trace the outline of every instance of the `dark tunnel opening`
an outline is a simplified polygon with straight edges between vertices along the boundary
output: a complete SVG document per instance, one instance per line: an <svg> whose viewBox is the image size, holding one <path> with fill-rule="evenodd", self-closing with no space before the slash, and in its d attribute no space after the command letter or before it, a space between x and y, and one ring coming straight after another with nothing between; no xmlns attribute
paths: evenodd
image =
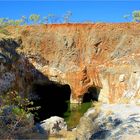
<svg viewBox="0 0 140 140"><path fill-rule="evenodd" d="M34 102L33 107L41 106L40 107L38 110L32 111L33 115L34 113L34 118L35 122L39 122L52 116L58 116L63 117L64 113L65 112L67 111L70 98L71 90L69 85L62 85L55 83L51 83L47 84L34 84L33 87L32 96L36 97L31 99Z"/></svg>
<svg viewBox="0 0 140 140"><path fill-rule="evenodd" d="M90 87L88 90L88 92L84 94L83 99L83 103L89 102L92 101L98 101L100 90L100 88L96 87Z"/></svg>

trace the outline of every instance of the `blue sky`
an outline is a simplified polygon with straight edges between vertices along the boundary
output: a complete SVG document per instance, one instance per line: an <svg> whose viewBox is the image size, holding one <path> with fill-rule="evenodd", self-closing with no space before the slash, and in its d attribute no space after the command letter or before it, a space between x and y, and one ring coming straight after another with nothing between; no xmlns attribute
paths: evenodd
<svg viewBox="0 0 140 140"><path fill-rule="evenodd" d="M84 21L107 22L122 22L126 21L123 17L123 15L130 14L135 10L140 10L140 1L138 0L130 0L120 1L122 0L116 1L110 1L112 0L106 1L96 1L92 0L88 1L72 0L73 1L68 0L58 1L60 0L54 1L44 1L38 0L30 1L24 0L26 1L16 1L12 0L8 1L2 1L0 0L0 17L6 17L14 19L18 19L22 16L28 16L33 13L34 13L38 14L42 16L46 16L47 14L52 13L59 16L63 16L66 12L67 11L71 11L73 15L72 14L71 20L74 21L80 22Z"/></svg>

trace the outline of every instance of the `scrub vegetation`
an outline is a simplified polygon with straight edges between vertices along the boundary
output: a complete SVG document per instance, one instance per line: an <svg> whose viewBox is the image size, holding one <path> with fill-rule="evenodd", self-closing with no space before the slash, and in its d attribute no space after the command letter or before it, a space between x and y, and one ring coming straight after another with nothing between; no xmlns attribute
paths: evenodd
<svg viewBox="0 0 140 140"><path fill-rule="evenodd" d="M30 112L31 110L35 110L37 108L30 108L29 106L33 104L33 102L30 102L27 98L23 97L22 97L17 93L19 92L14 91L10 91L5 94L0 96L0 137L3 139L13 139L26 138L30 138L37 137L37 134L34 129L34 121L33 116Z"/></svg>
<svg viewBox="0 0 140 140"><path fill-rule="evenodd" d="M29 17L23 16L19 19L16 20L7 18L0 18L0 26L3 27L11 25L12 26L26 25L29 24L45 24L60 23L67 23L71 22L72 11L71 13L71 11L67 11L64 15L60 16L53 14L49 14L46 16L42 17L38 14L31 14Z"/></svg>
<svg viewBox="0 0 140 140"><path fill-rule="evenodd" d="M41 15L37 14L31 14L29 17L23 16L19 19L14 19L4 18L0 18L0 27L11 26L27 25L30 24L47 24L60 23L58 24L64 23L68 23L72 22L71 17L72 17L72 13L71 11L67 11L64 15L60 16L56 15L51 13L46 16L42 17ZM140 22L140 10L136 10L132 12L132 13L124 15L123 18L127 20L126 21ZM84 23L88 23L93 21L84 21Z"/></svg>
<svg viewBox="0 0 140 140"><path fill-rule="evenodd" d="M136 10L131 13L133 14L127 14L123 16L127 21L140 22L140 10Z"/></svg>

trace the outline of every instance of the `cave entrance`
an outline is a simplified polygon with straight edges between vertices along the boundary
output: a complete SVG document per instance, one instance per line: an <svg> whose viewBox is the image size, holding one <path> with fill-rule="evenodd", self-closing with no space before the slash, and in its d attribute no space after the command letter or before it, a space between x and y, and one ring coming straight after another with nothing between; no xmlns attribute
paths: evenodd
<svg viewBox="0 0 140 140"><path fill-rule="evenodd" d="M65 112L67 111L70 98L71 90L69 85L61 85L57 83L51 82L53 83L38 84L38 83L33 85L33 89L32 94L33 97L32 100L34 103L33 107L40 106L40 108L39 109L32 112L34 114L34 118L35 122L39 122L52 116L58 116L63 117L64 113Z"/></svg>
<svg viewBox="0 0 140 140"><path fill-rule="evenodd" d="M84 94L83 99L83 103L84 103L92 101L98 101L100 90L100 88L96 87L90 87L86 93Z"/></svg>

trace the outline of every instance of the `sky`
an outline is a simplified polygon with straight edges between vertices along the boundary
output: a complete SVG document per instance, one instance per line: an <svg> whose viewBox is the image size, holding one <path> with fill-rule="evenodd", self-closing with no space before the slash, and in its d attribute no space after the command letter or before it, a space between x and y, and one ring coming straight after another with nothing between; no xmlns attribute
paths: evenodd
<svg viewBox="0 0 140 140"><path fill-rule="evenodd" d="M23 1L19 0L18 1L14 0L9 0L4 1L0 0L0 18L2 17L6 17L12 19L18 19L23 15L28 17L30 15L34 13L43 16L41 17L46 16L50 13L54 14L58 16L63 16L67 11L71 11L72 13L71 21L74 22L82 22L86 21L101 22L124 22L128 21L122 17L127 14L131 14L134 10L140 10L140 0L123 0L125 1L117 0L107 0L109 1L103 0L104 1L98 0L99 1L92 0L86 1L88 0L81 0L83 1L77 0L59 0L55 1L55 0L50 1L46 0L32 0L34 1L27 0Z"/></svg>

